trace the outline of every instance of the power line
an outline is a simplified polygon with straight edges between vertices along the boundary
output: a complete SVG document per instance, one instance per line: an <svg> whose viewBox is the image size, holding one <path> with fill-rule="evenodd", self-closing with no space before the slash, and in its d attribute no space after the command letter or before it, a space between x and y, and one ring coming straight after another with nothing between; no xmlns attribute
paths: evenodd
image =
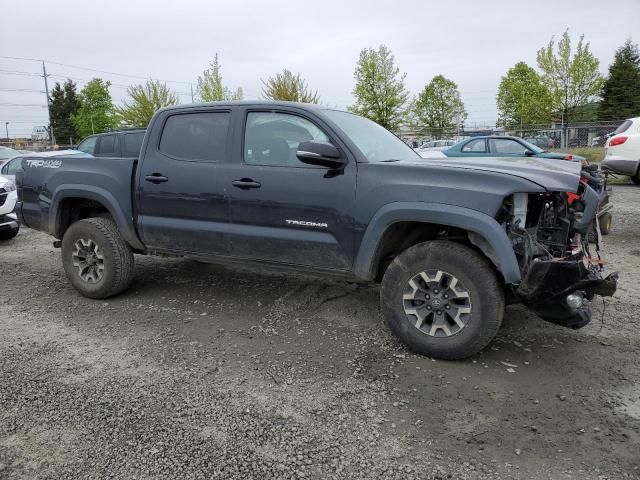
<svg viewBox="0 0 640 480"><path fill-rule="evenodd" d="M104 74L136 79L147 80L155 77L151 76L144 76L120 73L75 65L49 60L44 60L46 63L81 70ZM32 58L18 57L0 55L0 58L18 60L41 62L42 60ZM161 79L157 79L167 83L177 83L186 85L190 85L192 82L173 80Z"/></svg>
<svg viewBox="0 0 640 480"><path fill-rule="evenodd" d="M13 75L30 76L36 77L40 77L41 75L37 73L20 71L16 70L8 70L0 69L0 73Z"/></svg>
<svg viewBox="0 0 640 480"><path fill-rule="evenodd" d="M0 88L0 91L5 92L17 92L36 93L45 93L41 90L33 89L27 89L21 88L17 89L9 88Z"/></svg>
<svg viewBox="0 0 640 480"><path fill-rule="evenodd" d="M0 102L0 106L10 106L29 107L37 107L46 108L46 105L38 104L30 104L16 103L12 103Z"/></svg>

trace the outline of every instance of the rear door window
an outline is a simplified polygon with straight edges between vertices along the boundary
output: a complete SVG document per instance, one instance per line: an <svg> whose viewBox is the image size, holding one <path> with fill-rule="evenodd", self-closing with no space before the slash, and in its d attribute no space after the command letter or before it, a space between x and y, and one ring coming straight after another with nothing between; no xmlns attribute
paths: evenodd
<svg viewBox="0 0 640 480"><path fill-rule="evenodd" d="M462 152L475 153L486 153L486 144L485 139L476 139L470 141L462 147Z"/></svg>
<svg viewBox="0 0 640 480"><path fill-rule="evenodd" d="M226 153L227 139L229 130L230 112L226 111L216 112L188 113L171 115L166 121L162 134L159 147L160 152L178 160L193 161L219 161L224 160Z"/></svg>

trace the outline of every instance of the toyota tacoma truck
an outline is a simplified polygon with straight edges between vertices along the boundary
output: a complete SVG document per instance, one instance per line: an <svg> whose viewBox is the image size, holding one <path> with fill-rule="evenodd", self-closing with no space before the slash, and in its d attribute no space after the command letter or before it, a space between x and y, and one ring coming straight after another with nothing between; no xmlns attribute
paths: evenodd
<svg viewBox="0 0 640 480"><path fill-rule="evenodd" d="M524 158L425 161L401 140L374 122L350 113L306 104L266 102L225 102L168 107L158 111L149 124L138 159L57 157L48 159L26 157L17 173L19 219L24 225L50 234L61 249L63 267L71 284L85 297L103 299L126 290L134 275L134 254L176 255L202 261L270 264L363 282L380 282L381 310L391 331L414 351L438 358L457 359L473 355L488 345L500 328L506 303L522 302L546 320L577 329L591 320L590 302L595 295L610 296L616 290L617 274L607 274L600 255L598 231L595 245L589 243L600 195L581 175L581 164Z"/></svg>

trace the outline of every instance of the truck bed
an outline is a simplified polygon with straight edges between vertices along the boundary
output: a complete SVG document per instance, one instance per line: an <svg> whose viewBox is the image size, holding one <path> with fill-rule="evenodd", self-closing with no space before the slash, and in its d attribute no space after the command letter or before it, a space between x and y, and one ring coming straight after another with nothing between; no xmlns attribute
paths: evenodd
<svg viewBox="0 0 640 480"><path fill-rule="evenodd" d="M21 200L16 209L22 223L31 228L43 231L57 237L56 224L56 212L60 211L58 205L65 200L74 198L74 191L86 199L88 190L93 199L104 204L118 223L124 222L133 228L133 181L138 158L99 158L81 155L70 155L50 158L34 157L25 157L18 175L21 179L19 196Z"/></svg>

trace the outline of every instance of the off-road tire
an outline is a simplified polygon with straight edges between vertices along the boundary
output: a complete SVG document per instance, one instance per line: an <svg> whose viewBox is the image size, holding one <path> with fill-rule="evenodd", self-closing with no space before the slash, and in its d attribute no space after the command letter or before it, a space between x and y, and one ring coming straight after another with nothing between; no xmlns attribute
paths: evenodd
<svg viewBox="0 0 640 480"><path fill-rule="evenodd" d="M130 285L133 278L134 264L133 252L120 233L112 220L108 218L90 218L75 222L65 232L62 242L62 260L64 269L69 280L76 290L84 296L96 299L105 299L126 290ZM76 252L76 243L82 239L90 241L95 243L99 249L104 267L101 278L94 283L89 283L81 277L78 266L74 265L74 252Z"/></svg>
<svg viewBox="0 0 640 480"><path fill-rule="evenodd" d="M487 259L469 247L449 241L438 240L422 243L409 248L396 257L387 269L383 277L380 295L382 309L386 322L393 333L412 350L418 353L440 359L454 360L466 358L477 353L487 346L496 335L501 325L504 313L505 301L502 283L498 278L494 268ZM439 271L446 272L458 279L468 292L471 310L467 316L465 326L456 333L443 337L431 336L415 326L415 319L405 312L405 301L403 297L409 286L409 281L422 272Z"/></svg>
<svg viewBox="0 0 640 480"><path fill-rule="evenodd" d="M6 241L12 239L18 235L19 231L19 227L6 231L4 231L0 232L0 241Z"/></svg>

